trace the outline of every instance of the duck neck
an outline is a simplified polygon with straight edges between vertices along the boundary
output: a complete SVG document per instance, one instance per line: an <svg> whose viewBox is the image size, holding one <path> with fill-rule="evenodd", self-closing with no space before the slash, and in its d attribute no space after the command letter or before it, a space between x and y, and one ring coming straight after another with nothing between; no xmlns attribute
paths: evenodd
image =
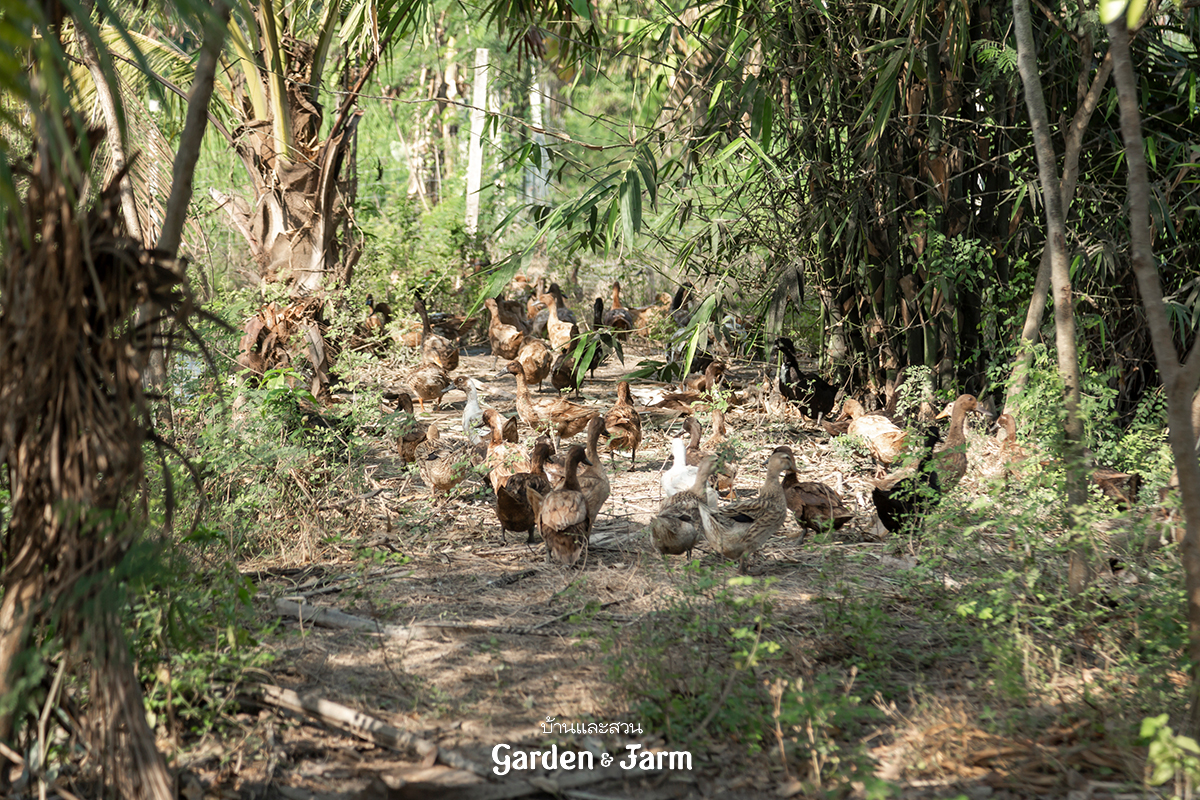
<svg viewBox="0 0 1200 800"><path fill-rule="evenodd" d="M598 454L598 442L603 426L589 422L586 452L588 458L593 464L597 465L601 463Z"/></svg>
<svg viewBox="0 0 1200 800"><path fill-rule="evenodd" d="M516 382L516 403L518 410L522 412L526 417L532 415L532 402L526 380L522 370L516 370L514 374Z"/></svg>
<svg viewBox="0 0 1200 800"><path fill-rule="evenodd" d="M690 440L687 449L690 450L698 450L701 431L699 424L692 418L687 427L690 435Z"/></svg>
<svg viewBox="0 0 1200 800"><path fill-rule="evenodd" d="M719 409L714 409L712 416L712 426L713 430L712 439L724 439L726 435L724 415Z"/></svg>
<svg viewBox="0 0 1200 800"><path fill-rule="evenodd" d="M760 491L760 496L769 496L782 494L782 487L780 481L781 468L777 466L768 466L767 473L762 487Z"/></svg>
<svg viewBox="0 0 1200 800"><path fill-rule="evenodd" d="M966 413L966 409L956 402L952 412L950 428L946 442L947 448L960 445L965 443L964 425Z"/></svg>
<svg viewBox="0 0 1200 800"><path fill-rule="evenodd" d="M580 491L577 472L581 459L575 457L568 460L566 468L566 474L563 486L563 490Z"/></svg>
<svg viewBox="0 0 1200 800"><path fill-rule="evenodd" d="M686 446L682 440L677 438L672 440L673 462L673 467L680 467L684 465L686 461Z"/></svg>
<svg viewBox="0 0 1200 800"><path fill-rule="evenodd" d="M794 375L795 379L799 380L800 370L794 350L790 346L786 346L779 349L784 359L790 374Z"/></svg>

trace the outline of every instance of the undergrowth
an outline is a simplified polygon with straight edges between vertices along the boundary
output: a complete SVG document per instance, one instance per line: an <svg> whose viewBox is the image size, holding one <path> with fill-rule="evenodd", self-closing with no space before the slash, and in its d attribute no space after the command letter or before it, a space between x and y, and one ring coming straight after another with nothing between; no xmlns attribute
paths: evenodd
<svg viewBox="0 0 1200 800"><path fill-rule="evenodd" d="M687 564L670 598L657 610L630 626L612 632L601 644L617 701L637 720L675 744L725 740L777 759L810 790L826 790L865 780L875 797L882 783L873 777L874 764L860 741L867 727L883 716L856 691L853 670L845 677L823 673L795 676L782 656L786 640L775 615L772 582L743 576L725 578L720 570Z"/></svg>

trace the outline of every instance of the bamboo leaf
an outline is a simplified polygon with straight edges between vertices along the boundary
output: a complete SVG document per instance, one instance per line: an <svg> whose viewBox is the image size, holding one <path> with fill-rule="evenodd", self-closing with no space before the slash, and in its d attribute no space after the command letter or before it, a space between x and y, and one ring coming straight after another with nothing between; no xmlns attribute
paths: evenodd
<svg viewBox="0 0 1200 800"><path fill-rule="evenodd" d="M641 192L639 174L634 167L626 172L626 178L621 187L621 210L625 241L628 246L632 247L635 233L641 229Z"/></svg>

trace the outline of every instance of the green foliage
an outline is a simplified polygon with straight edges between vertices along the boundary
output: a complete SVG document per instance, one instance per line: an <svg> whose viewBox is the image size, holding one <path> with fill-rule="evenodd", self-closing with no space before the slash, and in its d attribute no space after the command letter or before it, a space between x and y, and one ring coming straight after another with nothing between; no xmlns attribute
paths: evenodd
<svg viewBox="0 0 1200 800"><path fill-rule="evenodd" d="M362 481L362 464L366 449L380 437L397 436L411 421L403 415L385 415L380 407L380 388L354 385L347 377L344 386L353 393L351 402L325 409L310 395L307 380L291 369L271 370L258 381L236 378L236 398L226 395L228 376L209 376L193 361L178 358L173 365L176 444L187 456L204 480L203 496L198 496L186 472L175 477L184 509L200 512L203 523L220 532L231 554L251 555L284 539L292 545L314 542L321 526L315 521L320 497L329 492L344 492Z"/></svg>
<svg viewBox="0 0 1200 800"><path fill-rule="evenodd" d="M828 675L791 679L778 674L782 646L776 639L771 581L741 576L722 580L715 570L700 568L696 561L687 566L679 592L657 612L628 628L613 632L604 643L610 679L634 715L652 730L661 732L670 741L687 741L703 735L716 739L731 738L749 745L752 750L778 749L798 770L806 786L815 789L846 787L853 781L867 781L875 796L887 796L887 786L871 777L875 766L860 742L864 727L881 715L853 691L855 671L844 681Z"/></svg>
<svg viewBox="0 0 1200 800"><path fill-rule="evenodd" d="M854 690L857 671L853 669L843 681L829 674L819 674L814 679L776 680L769 687L776 704L775 714L781 745L792 761L801 768L806 795L819 795L822 791L847 786L852 782L863 782L866 796L875 800L897 796L898 788L875 776L876 764L859 741L862 731L883 717L879 710L864 702L864 698Z"/></svg>
<svg viewBox="0 0 1200 800"><path fill-rule="evenodd" d="M1179 790L1181 786L1193 786L1200 782L1200 746L1192 737L1174 733L1169 724L1169 714L1144 719L1141 726L1141 737L1148 746L1147 759L1149 767L1146 780L1148 786L1159 786L1173 779L1176 785L1175 798L1181 799L1188 794Z"/></svg>
<svg viewBox="0 0 1200 800"><path fill-rule="evenodd" d="M1081 364L1082 384L1080 415L1084 424L1083 444L1094 452L1099 464L1142 475L1144 490L1152 495L1169 480L1174 462L1166 436L1166 401L1161 389L1147 392L1138 404L1133 421L1124 430L1117 426L1115 408L1118 392L1114 368L1099 374L1086 360ZM1065 411L1062 401L1063 389L1055 354L1043 345L1034 345L1034 358L1027 386L1021 400L1020 435L1032 436L1046 452L1062 452Z"/></svg>
<svg viewBox="0 0 1200 800"><path fill-rule="evenodd" d="M272 654L258 647L252 604L255 586L230 563L220 563L221 553L229 548L223 533L203 525L180 541L181 548L165 551L163 563L155 574L137 576L135 599L129 610L130 638L144 688L144 699L151 724L169 730L174 735L200 736L231 725L237 705L236 687L254 671L260 671L273 661ZM217 559L219 566L199 569L188 559L192 555Z"/></svg>
<svg viewBox="0 0 1200 800"><path fill-rule="evenodd" d="M928 401L932 403L934 399L933 390L933 378L931 368L924 365L914 365L906 368L903 383L897 388L896 403L896 413L898 417L903 418L913 417L923 401Z"/></svg>
<svg viewBox="0 0 1200 800"><path fill-rule="evenodd" d="M760 748L770 729L769 699L763 694L758 668L776 656L780 646L769 638L772 621L770 592L749 579L722 580L714 571L688 566L688 580L681 593L658 612L611 636L605 644L609 674L619 695L652 730L661 731L669 741L681 741L697 734L703 721L716 709L707 725L707 733L715 737L736 737Z"/></svg>

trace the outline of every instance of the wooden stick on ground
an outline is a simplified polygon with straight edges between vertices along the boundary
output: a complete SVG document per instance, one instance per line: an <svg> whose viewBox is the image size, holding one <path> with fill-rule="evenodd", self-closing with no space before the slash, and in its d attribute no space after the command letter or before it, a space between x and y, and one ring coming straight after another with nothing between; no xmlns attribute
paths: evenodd
<svg viewBox="0 0 1200 800"><path fill-rule="evenodd" d="M258 684L250 688L248 696L251 701L292 712L322 722L330 727L399 752L416 754L420 760L428 760L432 754L437 761L447 766L468 771L486 778L489 774L488 770L455 751L439 747L433 743L391 726L375 718L331 701L317 698L307 699L291 690L264 684Z"/></svg>

